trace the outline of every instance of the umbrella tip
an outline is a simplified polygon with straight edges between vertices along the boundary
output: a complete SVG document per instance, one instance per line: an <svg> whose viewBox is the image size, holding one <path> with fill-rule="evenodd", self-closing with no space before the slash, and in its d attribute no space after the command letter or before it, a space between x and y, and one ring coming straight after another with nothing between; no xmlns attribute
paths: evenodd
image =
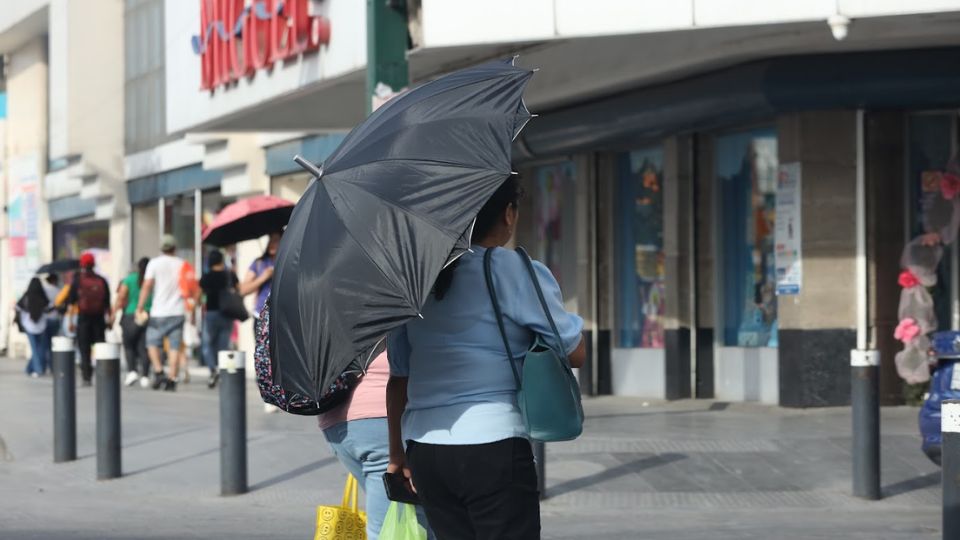
<svg viewBox="0 0 960 540"><path fill-rule="evenodd" d="M528 116L532 119L532 118L536 118L540 116L539 114L532 113Z"/></svg>
<svg viewBox="0 0 960 540"><path fill-rule="evenodd" d="M293 160L305 170L313 175L318 179L322 176L323 172L321 168L316 167L315 165L298 154L294 156Z"/></svg>
<svg viewBox="0 0 960 540"><path fill-rule="evenodd" d="M541 68L539 67L535 67L537 68L532 68L532 70L530 70L534 73L539 72Z"/></svg>
<svg viewBox="0 0 960 540"><path fill-rule="evenodd" d="M421 319L424 319L423 315L421 314L423 313L418 313L418 317Z"/></svg>
<svg viewBox="0 0 960 540"><path fill-rule="evenodd" d="M511 171L510 175L519 175L519 172L515 171Z"/></svg>
<svg viewBox="0 0 960 540"><path fill-rule="evenodd" d="M476 253L472 250L472 248L468 248L467 251L468 252L472 254Z"/></svg>

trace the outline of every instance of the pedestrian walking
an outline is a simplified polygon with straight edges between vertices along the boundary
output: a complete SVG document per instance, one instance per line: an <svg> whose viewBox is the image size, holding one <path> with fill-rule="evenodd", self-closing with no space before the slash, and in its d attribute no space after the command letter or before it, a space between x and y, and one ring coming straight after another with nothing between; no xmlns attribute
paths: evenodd
<svg viewBox="0 0 960 540"><path fill-rule="evenodd" d="M562 343L557 342L520 254L498 248L508 243L517 225L520 190L516 176L509 177L478 212L472 235L472 249L440 273L420 317L391 332L388 345L391 374L387 389L390 441L390 472L401 472L413 483L431 525L440 539L508 538L540 539L539 493L532 449L517 399L517 379L504 346L505 338L514 352L528 351L536 338L568 356L571 365L578 368L585 359L581 317L565 311L558 283L544 264L532 263ZM486 285L484 258L491 250L491 276L499 294L503 317L503 338Z"/></svg>
<svg viewBox="0 0 960 540"><path fill-rule="evenodd" d="M223 254L218 250L212 250L208 256L208 264L209 270L201 277L199 285L205 297L205 312L203 318L203 330L201 340L201 353L204 363L210 369L210 377L208 381L208 388L215 388L219 376L217 362L218 351L228 350L235 318L221 310L221 301L225 292L229 293L237 287L239 281L235 273L226 268Z"/></svg>
<svg viewBox="0 0 960 540"><path fill-rule="evenodd" d="M243 297L256 292L255 305L253 315L258 317L267 299L270 295L276 257L282 235L280 232L270 233L267 246L263 254L251 264L239 288L239 292Z"/></svg>
<svg viewBox="0 0 960 540"><path fill-rule="evenodd" d="M93 344L104 341L107 327L112 326L113 320L111 311L110 290L106 279L94 272L95 260L93 254L85 253L80 257L80 269L75 274L71 286L67 303L75 307L77 312L76 337L81 359L82 386L92 386L92 372L91 351Z"/></svg>
<svg viewBox="0 0 960 540"><path fill-rule="evenodd" d="M16 305L20 330L27 334L31 350L31 355L25 369L27 375L35 378L45 374L49 366L48 362L49 356L47 344L47 320L49 311L53 305L45 290L39 277L33 277L29 283L27 289Z"/></svg>
<svg viewBox="0 0 960 540"><path fill-rule="evenodd" d="M318 417L318 424L335 455L343 466L357 479L365 494L365 509L367 516L367 540L377 540L390 502L385 491L383 476L389 463L389 444L385 393L390 371L386 353L382 353L374 360L346 403ZM429 531L422 508L417 510L420 523Z"/></svg>
<svg viewBox="0 0 960 540"><path fill-rule="evenodd" d="M147 323L146 338L149 359L154 373L153 389L176 390L176 381L181 362L183 335L183 328L186 320L183 294L181 290L182 276L186 273L185 266L189 263L175 255L176 239L171 235L164 235L161 244L161 254L151 259L146 268L136 310L136 316L142 320L149 318ZM165 338L169 345L168 357L169 374L165 373L161 360L161 351Z"/></svg>
<svg viewBox="0 0 960 540"><path fill-rule="evenodd" d="M117 291L117 299L112 311L121 313L120 323L123 347L128 369L124 384L129 387L139 382L144 389L150 385L149 378L150 364L146 346L146 330L147 318L137 319L137 306L149 259L145 257L139 260L136 267L121 281ZM145 307L145 311L149 312L152 298L148 298Z"/></svg>

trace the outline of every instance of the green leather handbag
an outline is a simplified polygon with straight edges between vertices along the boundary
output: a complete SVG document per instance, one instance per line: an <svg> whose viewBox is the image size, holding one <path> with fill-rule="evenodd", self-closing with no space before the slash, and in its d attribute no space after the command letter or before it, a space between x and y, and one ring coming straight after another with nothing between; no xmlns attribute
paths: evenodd
<svg viewBox="0 0 960 540"><path fill-rule="evenodd" d="M494 285L491 268L493 248L489 248L484 255L484 271L488 290L511 368L517 384L519 407L530 439L546 442L573 440L581 434L584 417L579 386L568 360L561 349L562 342L554 320L550 312L529 256L522 247L516 250L523 261L532 281L547 320L555 338L556 349L538 335L523 357L519 371L506 334L503 316Z"/></svg>

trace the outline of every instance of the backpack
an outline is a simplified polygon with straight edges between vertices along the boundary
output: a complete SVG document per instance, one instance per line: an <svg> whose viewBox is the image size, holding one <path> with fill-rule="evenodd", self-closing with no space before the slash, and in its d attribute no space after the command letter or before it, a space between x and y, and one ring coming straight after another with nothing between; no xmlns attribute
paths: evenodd
<svg viewBox="0 0 960 540"><path fill-rule="evenodd" d="M78 278L77 293L77 302L79 313L85 315L103 315L106 311L106 286L102 278L91 271L81 271Z"/></svg>
<svg viewBox="0 0 960 540"><path fill-rule="evenodd" d="M270 345L270 316L269 312L270 300L269 295L254 326L255 336L254 362L257 384L263 401L292 414L309 416L322 414L331 410L346 402L361 379L362 371L351 364L330 386L318 401L298 393L289 392L280 385L275 383L273 376L274 368Z"/></svg>

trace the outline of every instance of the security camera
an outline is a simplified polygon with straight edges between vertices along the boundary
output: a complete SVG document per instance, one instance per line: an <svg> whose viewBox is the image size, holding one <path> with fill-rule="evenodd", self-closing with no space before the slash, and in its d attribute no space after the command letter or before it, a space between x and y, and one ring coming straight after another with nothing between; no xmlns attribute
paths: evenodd
<svg viewBox="0 0 960 540"><path fill-rule="evenodd" d="M837 41L841 41L847 38L849 26L851 22L849 18L844 15L838 13L831 16L826 20L831 30L833 36Z"/></svg>

